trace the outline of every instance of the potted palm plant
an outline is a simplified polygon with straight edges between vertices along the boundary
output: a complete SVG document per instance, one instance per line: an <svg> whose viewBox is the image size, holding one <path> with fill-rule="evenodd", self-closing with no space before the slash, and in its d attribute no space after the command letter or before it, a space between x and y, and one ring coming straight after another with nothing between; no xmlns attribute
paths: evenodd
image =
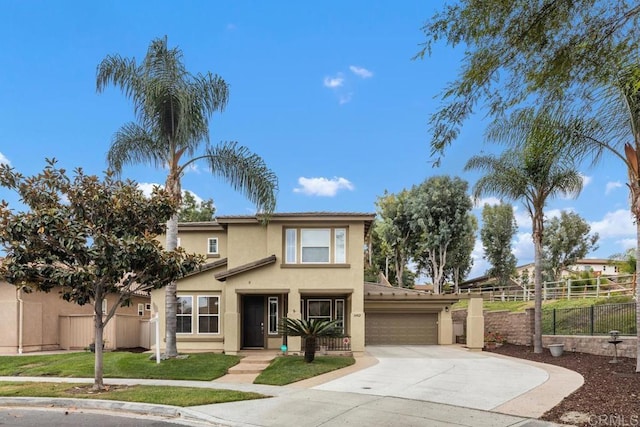
<svg viewBox="0 0 640 427"><path fill-rule="evenodd" d="M305 362L310 363L315 359L316 345L316 341L318 337L336 337L341 336L341 330L338 326L338 321L319 320L315 319L311 320L293 319L284 317L280 324L280 333L289 336L299 336L304 339L304 358Z"/></svg>

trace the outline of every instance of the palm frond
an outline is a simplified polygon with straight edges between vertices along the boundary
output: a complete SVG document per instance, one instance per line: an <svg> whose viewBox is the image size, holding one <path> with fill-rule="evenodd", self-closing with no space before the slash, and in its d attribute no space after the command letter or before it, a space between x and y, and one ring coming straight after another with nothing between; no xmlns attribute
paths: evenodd
<svg viewBox="0 0 640 427"><path fill-rule="evenodd" d="M157 167L161 166L166 163L164 148L150 132L136 123L127 123L114 135L111 146L107 154L107 161L110 169L119 174L120 174L124 165L129 165L141 163L147 163Z"/></svg>
<svg viewBox="0 0 640 427"><path fill-rule="evenodd" d="M205 159L208 163L211 173L222 178L231 185L234 190L238 191L255 204L259 211L268 215L275 210L278 182L276 175L266 165L262 158L245 147L239 145L235 142L225 142L213 147L208 147L204 156L197 157L183 165L183 169L191 163L200 159Z"/></svg>

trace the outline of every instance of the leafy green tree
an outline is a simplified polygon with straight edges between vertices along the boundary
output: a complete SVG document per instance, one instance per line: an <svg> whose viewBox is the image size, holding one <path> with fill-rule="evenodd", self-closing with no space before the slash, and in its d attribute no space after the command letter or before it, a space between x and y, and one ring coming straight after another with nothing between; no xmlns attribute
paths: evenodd
<svg viewBox="0 0 640 427"><path fill-rule="evenodd" d="M468 238L472 225L468 218L472 208L472 201L467 193L468 183L458 177L452 178L448 176L437 176L426 179L422 184L412 187L408 199L408 223L410 228L409 245L411 259L416 262L420 271L425 271L431 276L434 287L434 293L440 293L445 279L445 269L450 250L455 247L457 239Z"/></svg>
<svg viewBox="0 0 640 427"><path fill-rule="evenodd" d="M499 156L487 155L474 156L466 163L465 170L478 170L485 173L475 184L473 191L476 198L486 194L492 194L507 200L522 201L532 221L532 235L534 246L534 279L535 301L534 324L534 353L542 353L542 246L544 227L544 209L549 199L561 194L577 196L582 188L583 182L573 163L574 155L564 144L562 132L558 133L559 127L554 115L543 110L529 117L527 122L515 122L514 116L494 122L488 133L489 140L506 143L512 146Z"/></svg>
<svg viewBox="0 0 640 427"><path fill-rule="evenodd" d="M300 336L304 341L305 352L304 359L306 363L312 363L315 358L316 346L317 338L322 337L336 337L342 334L341 330L338 326L339 321L335 320L331 321L314 319L310 320L286 318L285 316L280 323L280 333L287 336Z"/></svg>
<svg viewBox="0 0 640 427"><path fill-rule="evenodd" d="M473 264L473 260L471 256L475 245L476 235L478 228L477 218L471 212L467 216L469 224L462 232L452 243L448 250L447 261L445 268L445 275L453 281L454 288L454 292L458 294L460 281L465 279L471 270Z"/></svg>
<svg viewBox="0 0 640 427"><path fill-rule="evenodd" d="M178 216L178 222L201 222L212 221L214 220L215 210L213 199L209 199L198 203L196 199L192 193L186 190L183 194L182 204Z"/></svg>
<svg viewBox="0 0 640 427"><path fill-rule="evenodd" d="M597 249L598 234L589 235L590 231L590 226L579 214L571 212L562 211L560 217L555 217L546 221L545 226L545 232L543 238L543 257L546 268L550 271L551 275L555 281L559 280L563 269L575 264L577 260L585 257L588 253Z"/></svg>
<svg viewBox="0 0 640 427"><path fill-rule="evenodd" d="M386 258L392 260L392 270L395 274L395 286L403 287L405 272L409 258L409 243L411 236L411 230L409 224L408 200L409 194L405 189L396 195L387 193L378 198L376 203L378 216L379 220L375 224L375 233L379 236L380 240L379 252Z"/></svg>
<svg viewBox="0 0 640 427"><path fill-rule="evenodd" d="M209 145L209 118L213 113L224 109L228 99L228 84L220 77L210 73L193 75L187 71L182 61L182 51L176 48L169 50L166 37L152 41L145 57L139 65L134 58L124 58L118 55L110 55L104 58L98 66L97 75L97 89L100 93L109 85L116 85L133 101L137 122L126 123L115 135L107 156L110 167L117 173L121 173L123 166L129 164L146 163L156 167L168 169L165 189L179 206L182 196L181 178L189 166L201 160L206 162L211 173L222 178L256 204L259 211L268 214L273 212L276 202L277 178L260 157L234 142L225 142L215 146ZM177 316L176 284L172 283L166 287L166 355L174 358L177 354L176 338ZM166 249L170 251L176 248L178 216L176 212L167 222Z"/></svg>
<svg viewBox="0 0 640 427"><path fill-rule="evenodd" d="M517 259L512 252L512 247L511 243L517 229L513 208L510 204L502 204L492 206L485 203L482 213L483 226L481 232L481 239L485 254L484 258L488 260L491 264L488 275L496 278L499 286L504 287L509 286L509 280L515 275Z"/></svg>
<svg viewBox="0 0 640 427"><path fill-rule="evenodd" d="M79 305L93 304L95 315L95 365L94 390L103 389L103 330L120 306L128 305L134 292L160 288L196 268L202 259L193 255L187 255L180 249L168 252L163 250L156 238L164 229L162 223L174 213L177 207L174 200L165 192L156 188L150 198L146 198L133 181L115 181L111 173L107 173L103 180L77 169L73 179L68 177L65 170L57 168L54 160L50 160L42 173L27 178L5 165L0 165L0 185L17 192L29 211L16 213L4 201L0 206L0 242L6 254L0 269L0 273L6 281L29 292L33 290L47 292L60 289L62 299ZM117 294L117 303L103 316L102 303L108 294Z"/></svg>
<svg viewBox="0 0 640 427"><path fill-rule="evenodd" d="M636 273L637 269L636 248L631 248L624 252L612 255L609 258L610 263L616 265L620 273L628 274L632 274Z"/></svg>
<svg viewBox="0 0 640 427"><path fill-rule="evenodd" d="M442 154L445 148L456 139L463 124L475 111L479 104L488 105L490 115L499 118L504 111L519 104L537 99L542 104L561 99L582 98L593 89L593 82L614 81L618 72L620 61L636 53L640 40L640 33L637 29L640 17L640 5L626 0L585 0L563 1L533 0L492 0L480 1L463 0L447 3L425 23L422 29L426 37L423 48L416 57L428 55L435 44L444 41L453 47L464 46L465 52L458 77L447 85L442 94L445 102L430 118L432 138L431 147L434 154Z"/></svg>

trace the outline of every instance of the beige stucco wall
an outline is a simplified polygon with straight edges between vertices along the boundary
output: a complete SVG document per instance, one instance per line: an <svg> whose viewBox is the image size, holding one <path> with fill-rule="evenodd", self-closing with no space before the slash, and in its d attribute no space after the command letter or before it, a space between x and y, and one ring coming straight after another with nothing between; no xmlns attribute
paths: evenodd
<svg viewBox="0 0 640 427"><path fill-rule="evenodd" d="M259 223L230 223L226 225L227 233L226 239L219 237L221 256L228 258L228 265L213 271L207 271L178 281L178 295L221 295L220 336L177 335L178 351L224 351L230 354L236 353L241 348L241 295L251 294L287 296L289 310L285 313L281 301L280 313L289 317L300 318L300 298L307 296L340 296L345 298L347 334L351 336L351 348L354 353L364 352L364 297L363 293L364 273L363 245L364 241L364 223L362 219L321 220L312 223L289 219L285 221L275 218L266 226ZM338 227L347 229L347 263L338 265L283 265L284 227L316 227L325 228ZM215 273L241 266L271 256L276 255L276 263L228 277L224 283L214 279ZM200 247L206 248L207 237L220 236L205 230L180 231L181 245L186 249ZM165 324L164 310L165 304L164 290L152 291L152 306L160 312L161 348L164 348ZM288 341L289 350L293 352L300 351L300 338L290 337ZM279 348L282 342L281 338L270 336L267 341L269 348Z"/></svg>

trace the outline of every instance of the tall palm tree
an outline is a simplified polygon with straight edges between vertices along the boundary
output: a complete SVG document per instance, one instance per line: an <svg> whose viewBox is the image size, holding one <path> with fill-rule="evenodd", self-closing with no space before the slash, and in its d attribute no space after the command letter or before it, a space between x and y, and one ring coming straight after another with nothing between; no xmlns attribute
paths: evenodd
<svg viewBox="0 0 640 427"><path fill-rule="evenodd" d="M142 62L138 64L134 58L124 58L118 55L109 55L102 60L97 69L97 91L101 92L109 85L117 86L133 101L137 122L126 123L115 135L107 155L109 167L119 174L125 164L146 163L159 168L167 168L166 188L179 207L182 198L181 179L187 167L201 160L206 162L212 174L224 179L256 205L259 211L269 214L275 209L277 186L277 178L260 157L234 142L225 142L215 146L209 145L209 117L225 108L229 95L228 86L222 78L210 73L193 75L188 72L182 62L182 51L177 48L169 49L166 37L152 41ZM176 336L177 314L176 283L166 286L166 356L173 357L177 356ZM167 223L166 250L176 250L178 217L176 213Z"/></svg>
<svg viewBox="0 0 640 427"><path fill-rule="evenodd" d="M465 170L479 170L485 173L475 184L473 190L474 197L478 198L487 194L492 194L502 198L523 203L532 221L532 237L534 245L535 276L534 353L542 353L542 248L544 209L549 199L561 194L578 196L584 182L574 166L573 159L562 140L557 139L563 132L558 131L557 118L553 113L546 111L539 112L529 111L530 114L519 114L494 122L490 128L487 135L489 140L510 144L509 148L499 156L487 155L474 156L466 163ZM513 121L518 118L517 127Z"/></svg>
<svg viewBox="0 0 640 427"><path fill-rule="evenodd" d="M584 108L575 114L574 119L566 129L575 137L573 148L575 154L591 156L595 165L607 152L622 162L628 173L628 186L630 190L630 198L631 212L635 218L636 228L636 271L640 271L640 104L640 54L630 58L622 58L615 81L604 82L595 92L593 104L595 107L593 117L581 120L584 116ZM636 312L638 336L637 350L640 355L640 275L636 275ZM640 357L637 357L636 372L640 372Z"/></svg>

